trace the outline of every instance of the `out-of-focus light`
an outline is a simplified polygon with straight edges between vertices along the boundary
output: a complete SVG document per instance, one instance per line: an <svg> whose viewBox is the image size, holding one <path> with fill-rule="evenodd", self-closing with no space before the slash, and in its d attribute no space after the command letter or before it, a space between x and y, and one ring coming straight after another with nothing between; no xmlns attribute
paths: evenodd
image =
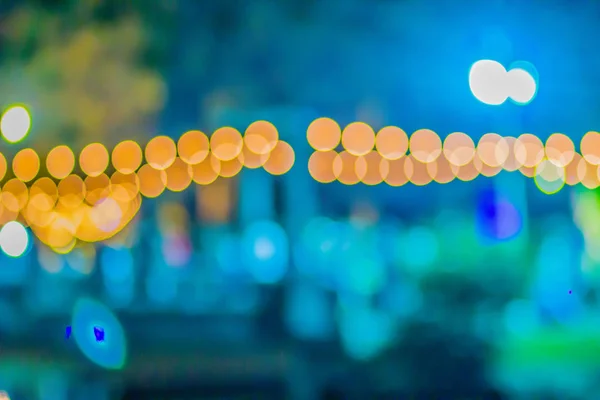
<svg viewBox="0 0 600 400"><path fill-rule="evenodd" d="M545 154L548 160L558 167L566 168L573 160L575 156L575 149L573 141L568 136L561 133L554 133L546 140L545 147Z"/></svg>
<svg viewBox="0 0 600 400"><path fill-rule="evenodd" d="M86 191L84 182L78 175L70 175L61 180L57 186L58 194L58 203L68 209L75 209L82 204L85 196L85 191Z"/></svg>
<svg viewBox="0 0 600 400"><path fill-rule="evenodd" d="M377 152L384 158L388 160L396 160L405 156L409 146L409 139L406 133L400 128L393 126L387 126L378 131L376 136L375 145Z"/></svg>
<svg viewBox="0 0 600 400"><path fill-rule="evenodd" d="M463 167L470 163L474 158L476 154L475 144L471 138L467 134L460 132L455 132L448 135L445 139L442 146L444 155L453 167Z"/></svg>
<svg viewBox="0 0 600 400"><path fill-rule="evenodd" d="M153 168L157 170L164 170L170 166L174 162L177 155L177 150L175 142L170 137L164 136L157 136L150 140L145 147L144 153L147 163Z"/></svg>
<svg viewBox="0 0 600 400"><path fill-rule="evenodd" d="M435 262L438 256L439 248L438 240L433 232L430 228L423 226L412 227L406 231L403 246L404 263L414 272L423 271Z"/></svg>
<svg viewBox="0 0 600 400"><path fill-rule="evenodd" d="M162 253L167 264L172 267L182 267L188 264L192 255L192 245L189 237L184 233L180 234L176 234L168 235L163 238L162 249Z"/></svg>
<svg viewBox="0 0 600 400"><path fill-rule="evenodd" d="M520 60L514 62L509 66L508 71L513 74L513 78L511 78L511 89L510 97L512 101L520 105L524 105L529 103L534 99L537 94L539 83L539 73L533 64L529 62ZM520 95L523 98L519 99Z"/></svg>
<svg viewBox="0 0 600 400"><path fill-rule="evenodd" d="M440 138L434 131L427 129L420 129L411 134L409 146L410 152L413 158L420 162L425 164L434 162L442 154L442 143Z"/></svg>
<svg viewBox="0 0 600 400"><path fill-rule="evenodd" d="M377 310L362 306L348 308L342 307L338 321L342 344L348 355L355 359L362 360L367 360L379 354L389 343L393 336L394 328L393 321L389 315Z"/></svg>
<svg viewBox="0 0 600 400"><path fill-rule="evenodd" d="M46 158L46 166L49 173L56 179L64 179L73 171L75 164L75 157L73 152L67 145L61 145L52 149L48 154Z"/></svg>
<svg viewBox="0 0 600 400"><path fill-rule="evenodd" d="M116 200L123 203L127 203L133 200L139 193L139 187L140 185L138 176L134 173L128 174L124 174L118 171L115 171L110 178L111 182L111 187L112 197Z"/></svg>
<svg viewBox="0 0 600 400"><path fill-rule="evenodd" d="M170 190L174 192L180 192L188 188L192 181L192 167L184 162L183 160L178 157L176 157L172 164L165 170L166 176L166 187Z"/></svg>
<svg viewBox="0 0 600 400"><path fill-rule="evenodd" d="M340 284L342 289L348 290L349 292L367 296L377 294L384 286L386 282L387 273L383 259L372 254L368 256L362 255L360 251L354 251L350 250L346 262L346 267L338 271L339 275L337 279ZM353 248L356 249L358 245Z"/></svg>
<svg viewBox="0 0 600 400"><path fill-rule="evenodd" d="M356 168L358 157L351 154L346 151L343 151L337 155L333 163L333 172L336 179L341 183L345 185L354 185L360 182L360 178L357 173L358 172Z"/></svg>
<svg viewBox="0 0 600 400"><path fill-rule="evenodd" d="M96 250L93 244L86 243L88 244L81 244L75 248L64 257L67 264L70 268L69 271L69 275L77 279L87 276L93 271L95 263Z"/></svg>
<svg viewBox="0 0 600 400"><path fill-rule="evenodd" d="M131 174L139 168L142 162L143 156L141 147L135 141L127 140L116 145L112 152L111 159L115 170L123 174Z"/></svg>
<svg viewBox="0 0 600 400"><path fill-rule="evenodd" d="M199 218L204 222L218 224L226 223L230 221L235 200L232 195L232 184L233 180L229 179L221 179L215 181L201 190L196 189L196 211Z"/></svg>
<svg viewBox="0 0 600 400"><path fill-rule="evenodd" d="M534 181L539 190L546 194L554 194L559 192L565 185L565 168L558 166L546 159L545 159L535 167Z"/></svg>
<svg viewBox="0 0 600 400"><path fill-rule="evenodd" d="M186 163L190 165L194 165L198 164L206 159L209 153L209 140L203 132L195 130L197 131L189 131L183 134L179 139L177 143L177 151L181 159Z"/></svg>
<svg viewBox="0 0 600 400"><path fill-rule="evenodd" d="M49 248L45 246L40 246L38 250L37 260L42 269L47 272L52 274L61 272L64 268L66 264L66 259L62 256L53 251Z"/></svg>
<svg viewBox="0 0 600 400"><path fill-rule="evenodd" d="M14 157L12 163L13 171L16 177L20 180L24 182L28 182L34 179L37 174L38 174L40 166L40 160L38 154L32 149L28 148L19 151Z"/></svg>
<svg viewBox="0 0 600 400"><path fill-rule="evenodd" d="M469 85L472 92L475 97L484 104L493 105L498 105L502 104L509 98L518 105L525 105L531 102L537 93L538 81L537 72L531 63L521 62L513 63L508 72L503 65L495 61L489 60L480 60L473 64L469 73Z"/></svg>
<svg viewBox="0 0 600 400"><path fill-rule="evenodd" d="M0 154L0 181L4 178L7 172L8 168L8 164L5 156L1 153Z"/></svg>
<svg viewBox="0 0 600 400"><path fill-rule="evenodd" d="M320 118L313 121L309 126L307 130L307 139L311 147L317 151L325 152L333 150L340 144L342 132L340 127L337 122L329 118Z"/></svg>
<svg viewBox="0 0 600 400"><path fill-rule="evenodd" d="M373 186L381 183L389 173L389 161L381 156L377 151L372 150L364 156L358 158L356 165L356 171L362 183L371 186Z"/></svg>
<svg viewBox="0 0 600 400"><path fill-rule="evenodd" d="M292 147L286 142L280 140L273 149L268 159L263 166L266 171L272 175L282 175L288 172L293 167L295 160L295 153Z"/></svg>
<svg viewBox="0 0 600 400"><path fill-rule="evenodd" d="M243 146L243 137L237 129L230 127L223 127L216 130L210 137L210 148L213 154L221 161L230 161L236 158L241 153Z"/></svg>
<svg viewBox="0 0 600 400"><path fill-rule="evenodd" d="M117 202L111 198L104 198L96 203L90 210L90 218L96 227L103 232L108 233L114 231L119 225L123 217L123 211Z"/></svg>
<svg viewBox="0 0 600 400"><path fill-rule="evenodd" d="M491 60L480 60L473 64L469 73L469 86L474 96L483 103L490 105L499 105L505 102L508 97L507 74L506 69L498 62Z"/></svg>
<svg viewBox="0 0 600 400"><path fill-rule="evenodd" d="M0 130L4 139L10 143L16 143L24 139L27 135L31 126L31 118L27 109L21 106L14 106L5 111L0 120Z"/></svg>
<svg viewBox="0 0 600 400"><path fill-rule="evenodd" d="M137 174L139 179L139 192L146 197L151 198L157 197L165 190L167 181L167 176L165 171L155 169L148 164L141 167Z"/></svg>
<svg viewBox="0 0 600 400"><path fill-rule="evenodd" d="M220 161L221 168L220 169L219 176L226 178L230 178L235 176L240 173L243 167L242 160L241 162L241 157L237 157L233 159L226 161Z"/></svg>
<svg viewBox="0 0 600 400"><path fill-rule="evenodd" d="M27 186L23 182L16 178L13 178L5 183L2 189L2 202L4 206L4 209L13 212L18 212L24 209L29 199L29 195Z"/></svg>
<svg viewBox="0 0 600 400"><path fill-rule="evenodd" d="M21 257L27 249L29 242L29 236L24 226L16 221L11 221L4 225L0 232L0 247L6 255L14 258Z"/></svg>
<svg viewBox="0 0 600 400"><path fill-rule="evenodd" d="M121 284L125 281L132 279L134 275L134 260L130 249L126 248L122 248L116 249L108 247L104 247L100 255L100 261L101 269L104 279L113 283Z"/></svg>
<svg viewBox="0 0 600 400"><path fill-rule="evenodd" d="M581 154L585 160L587 162L592 165L600 165L600 132L590 131L585 134L582 138L580 144Z"/></svg>
<svg viewBox="0 0 600 400"><path fill-rule="evenodd" d="M348 226L334 221L324 217L318 217L309 221L305 226L301 235L301 241L295 244L293 253L294 265L302 275L310 276L322 280L330 280L332 272L332 266L338 258L339 252L348 241L349 231Z"/></svg>
<svg viewBox="0 0 600 400"><path fill-rule="evenodd" d="M188 232L189 220L189 213L181 204L174 202L165 202L159 206L158 213L158 224L161 235L164 237L184 234Z"/></svg>
<svg viewBox="0 0 600 400"><path fill-rule="evenodd" d="M309 172L314 180L320 183L331 183L337 179L334 169L334 164L338 158L338 152L331 150L328 151L315 151L311 156L308 163Z"/></svg>
<svg viewBox="0 0 600 400"><path fill-rule="evenodd" d="M86 146L81 152L79 158L79 163L82 171L87 175L91 177L97 177L104 173L108 166L109 162L109 155L108 151L104 145L100 143L93 143Z"/></svg>
<svg viewBox="0 0 600 400"><path fill-rule="evenodd" d="M507 72L508 81L510 86L509 98L519 105L525 105L532 101L537 91L537 85L533 77L526 71L519 68L515 68Z"/></svg>
<svg viewBox="0 0 600 400"><path fill-rule="evenodd" d="M481 192L478 199L477 214L476 218L479 232L486 238L494 240L510 240L517 236L521 231L523 221L522 217L514 205L510 202L502 197L498 197L496 192L492 190L486 189Z"/></svg>
<svg viewBox="0 0 600 400"><path fill-rule="evenodd" d="M254 122L248 126L244 134L244 139L243 137L244 144L251 152L260 155L265 155L270 153L274 149L278 142L279 138L279 134L275 126L271 122L261 120Z"/></svg>
<svg viewBox="0 0 600 400"><path fill-rule="evenodd" d="M346 126L343 131L341 140L343 148L350 154L357 156L364 156L375 147L375 133L372 127L362 122L355 122Z"/></svg>
<svg viewBox="0 0 600 400"><path fill-rule="evenodd" d="M289 250L288 245L288 239L284 230L279 225L274 222L268 221L259 221L249 226L244 233L242 240L242 261L254 279L259 282L269 284L277 282L282 279L287 270Z"/></svg>
<svg viewBox="0 0 600 400"><path fill-rule="evenodd" d="M294 335L302 339L311 339L316 340L328 338L334 332L334 328L332 324L333 318L331 314L331 307L328 301L327 295L324 290L313 285L305 284L299 284L290 288L285 305L285 320L290 331Z"/></svg>
<svg viewBox="0 0 600 400"><path fill-rule="evenodd" d="M104 305L91 299L84 298L77 301L74 308L71 325L73 328L73 335L78 346L86 357L101 367L108 369L121 369L126 361L127 351L127 345L124 331L120 323L114 314ZM105 332L105 336L103 341L97 341L93 329L96 326L101 326Z"/></svg>
<svg viewBox="0 0 600 400"><path fill-rule="evenodd" d="M34 210L42 213L46 213L52 210L58 198L58 192L57 187L53 180L47 177L43 177L34 182L30 189L30 195L29 202L26 207L26 210ZM34 221L28 220L29 223L35 222L35 216ZM37 221L43 223L40 217Z"/></svg>

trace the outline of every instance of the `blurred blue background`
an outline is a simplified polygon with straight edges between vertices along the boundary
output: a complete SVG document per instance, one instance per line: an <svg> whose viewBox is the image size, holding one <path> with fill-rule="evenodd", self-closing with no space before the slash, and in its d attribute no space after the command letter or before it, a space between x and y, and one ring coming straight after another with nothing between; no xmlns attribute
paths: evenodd
<svg viewBox="0 0 600 400"><path fill-rule="evenodd" d="M235 177L144 200L135 219L116 237L99 243L79 243L64 255L35 240L20 258L0 254L0 385L10 400L207 399L600 399L600 230L600 200L596 191L577 184L550 196L541 192L532 180L516 172L441 185L413 186L319 184L308 173L307 127L317 117L330 116L342 125L359 120L378 128L394 124L409 132L428 127L444 137L451 132L466 132L475 142L488 131L512 137L531 132L544 141L555 131L569 136L577 146L585 133L600 126L600 58L597 43L600 2L547 1L341 0L317 1L154 0L108 1L4 0L0 2L0 102L4 108L26 103L34 125L24 142L0 144L6 159L28 146L43 154L60 143L77 149L97 141L111 147L123 138L146 142L160 133L176 139L191 128L210 132L224 125L243 130L254 120L270 120L295 151L295 165L281 177L246 168ZM468 88L469 67L479 59L494 59L506 66L521 59L534 64L539 74L539 90L533 102L521 107L509 102L496 107L479 103ZM95 342L91 326L104 327L106 342ZM73 338L64 340L65 326L73 325ZM508 234L498 234L497 225L508 223ZM509 205L510 212L498 212L498 201Z"/></svg>

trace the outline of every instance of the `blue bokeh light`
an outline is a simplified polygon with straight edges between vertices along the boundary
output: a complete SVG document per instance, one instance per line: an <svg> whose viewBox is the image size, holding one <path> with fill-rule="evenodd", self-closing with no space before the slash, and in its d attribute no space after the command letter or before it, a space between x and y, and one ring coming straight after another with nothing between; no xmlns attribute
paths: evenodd
<svg viewBox="0 0 600 400"><path fill-rule="evenodd" d="M287 294L287 300L285 306L285 320L288 327L292 334L300 339L323 340L329 338L334 332L333 319L331 308L327 298L326 292L322 289L308 284L300 283L291 287Z"/></svg>
<svg viewBox="0 0 600 400"><path fill-rule="evenodd" d="M289 257L289 247L287 235L281 226L274 222L265 220L252 223L245 230L242 237L242 263L251 275L258 283L271 284L279 282L285 275L288 269Z"/></svg>
<svg viewBox="0 0 600 400"><path fill-rule="evenodd" d="M86 357L96 364L107 369L120 369L124 366L127 356L127 345L124 331L120 323L114 314L105 306L99 302L88 298L81 298L76 303L73 312L71 325L73 329L73 336L79 348ZM94 334L94 326L99 326L103 328L105 333L104 341L98 342Z"/></svg>
<svg viewBox="0 0 600 400"><path fill-rule="evenodd" d="M391 341L395 332L393 320L391 316L379 310L364 306L355 306L351 307L341 307L338 322L342 344L347 353L352 357L359 360L367 360L381 353Z"/></svg>
<svg viewBox="0 0 600 400"><path fill-rule="evenodd" d="M106 281L115 282L117 283L129 280L133 278L134 270L134 260L130 249L124 247L120 248L105 247L101 250L100 259L100 263L103 277Z"/></svg>
<svg viewBox="0 0 600 400"><path fill-rule="evenodd" d="M425 273L435 263L438 258L439 248L438 240L433 230L425 226L415 226L406 230L405 236L402 245L404 264L414 273Z"/></svg>
<svg viewBox="0 0 600 400"><path fill-rule="evenodd" d="M523 218L515 206L506 199L498 195L493 189L484 189L479 193L476 214L477 227L480 234L485 239L493 241L504 241L513 239L521 232L523 224Z"/></svg>

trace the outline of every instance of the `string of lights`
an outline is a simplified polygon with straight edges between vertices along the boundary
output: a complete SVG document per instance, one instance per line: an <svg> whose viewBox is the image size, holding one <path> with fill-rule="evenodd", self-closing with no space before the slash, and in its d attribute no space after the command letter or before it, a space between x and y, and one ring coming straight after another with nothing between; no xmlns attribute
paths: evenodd
<svg viewBox="0 0 600 400"><path fill-rule="evenodd" d="M342 130L336 122L327 118L320 118L311 123L307 131L308 142L315 151L309 159L308 168L313 178L322 183L340 182L349 185L361 183L369 185L384 183L393 186L401 186L408 183L423 186L433 182L443 184L456 180L471 181L478 176L492 177L503 171L517 171L534 180L541 191L548 194L556 193L566 184L571 186L580 184L589 189L600 187L600 133L591 131L585 134L581 141L578 153L572 140L564 134L554 133L544 142L533 134L525 133L518 137L502 136L493 132L483 135L477 144L465 133L455 132L448 135L443 139L432 130L419 129L409 137L402 129L392 126L385 127L376 132L367 124L360 122L351 123Z"/></svg>
<svg viewBox="0 0 600 400"><path fill-rule="evenodd" d="M233 178L244 168L261 168L273 175L283 175L293 167L295 160L294 149L280 138L276 127L268 121L255 121L242 133L231 127L219 128L209 136L199 130L187 131L176 141L166 136L153 137L144 147L132 140L126 140L116 145L111 152L100 142L85 146L77 157L72 149L64 145L56 146L42 159L32 148L18 150L10 162L0 153L0 181L5 180L0 191L0 226L15 221L29 227L39 240L59 252L69 251L77 241L94 242L106 240L122 230L137 214L143 198L156 198L165 191L178 192L186 190L191 184L209 185L219 178ZM388 126L376 131L364 122L354 122L342 129L337 122L328 118L318 118L307 128L307 141L314 150L307 164L312 178L321 183L339 182L346 185L361 184L371 185L384 184L396 187L411 183L420 187L432 183L446 184L454 180L471 181L478 176L492 177L503 171L518 172L533 179L542 192L550 194L560 191L564 185L582 185L590 190L600 186L600 132L588 132L583 138L577 151L572 140L564 134L555 133L544 142L534 135L526 133L516 137L504 137L494 133L484 134L477 144L465 133L457 132L448 135L443 139L432 130L420 129L409 136L400 127Z"/></svg>
<svg viewBox="0 0 600 400"><path fill-rule="evenodd" d="M308 162L309 171L315 180L322 183L338 181L347 185L361 183L372 185L384 182L394 187L407 183L423 185L433 182L447 183L455 179L470 181L480 175L491 177L502 171L519 171L527 177L554 181L561 180L568 185L582 184L590 190L600 185L599 171L600 159L600 132L588 132L581 140L579 153L570 137L559 133L552 134L544 143L533 134L525 133L517 137L503 137L494 133L485 134L476 144L466 133L453 132L443 140L433 131L426 129L417 130L409 137L402 129L392 126L382 128L377 133L367 124L360 122L351 123L342 130L336 122L328 118L319 118L311 123L307 131L308 142L315 151ZM209 137L201 131L188 131L176 142L168 136L157 136L149 141L143 149L136 141L126 140L116 145L110 153L102 143L86 145L77 158L69 146L61 145L54 148L45 156L45 166L48 176L41 177L42 160L32 148L23 149L15 154L10 165L14 177L4 183L3 191L9 197L17 191L24 199L27 186L53 191L51 182L56 182L57 190L71 192L76 187L85 192L85 188L105 185L127 185L136 187L144 197L157 197L166 189L177 192L184 190L193 182L204 185L214 182L218 177L229 178L235 176L244 168L262 168L274 175L284 174L294 165L294 151L288 143L279 139L277 128L267 121L257 121L249 126L244 135L234 128L226 127L218 129ZM9 175L9 162L0 152L0 182ZM82 174L73 174L77 165Z"/></svg>

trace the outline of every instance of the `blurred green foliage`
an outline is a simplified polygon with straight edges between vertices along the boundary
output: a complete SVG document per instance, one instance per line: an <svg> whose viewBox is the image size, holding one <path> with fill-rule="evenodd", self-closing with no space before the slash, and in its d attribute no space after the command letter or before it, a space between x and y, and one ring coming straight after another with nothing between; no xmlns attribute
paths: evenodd
<svg viewBox="0 0 600 400"><path fill-rule="evenodd" d="M35 131L30 139L36 149L45 150L62 142L79 148L88 143L99 141L109 145L125 138L139 139L148 134L156 115L162 108L165 98L165 85L160 72L168 60L168 44L173 20L174 2L159 1L139 2L81 0L61 2L40 1L17 4L6 13L0 33L0 101L4 107L13 103L25 103L32 109Z"/></svg>

